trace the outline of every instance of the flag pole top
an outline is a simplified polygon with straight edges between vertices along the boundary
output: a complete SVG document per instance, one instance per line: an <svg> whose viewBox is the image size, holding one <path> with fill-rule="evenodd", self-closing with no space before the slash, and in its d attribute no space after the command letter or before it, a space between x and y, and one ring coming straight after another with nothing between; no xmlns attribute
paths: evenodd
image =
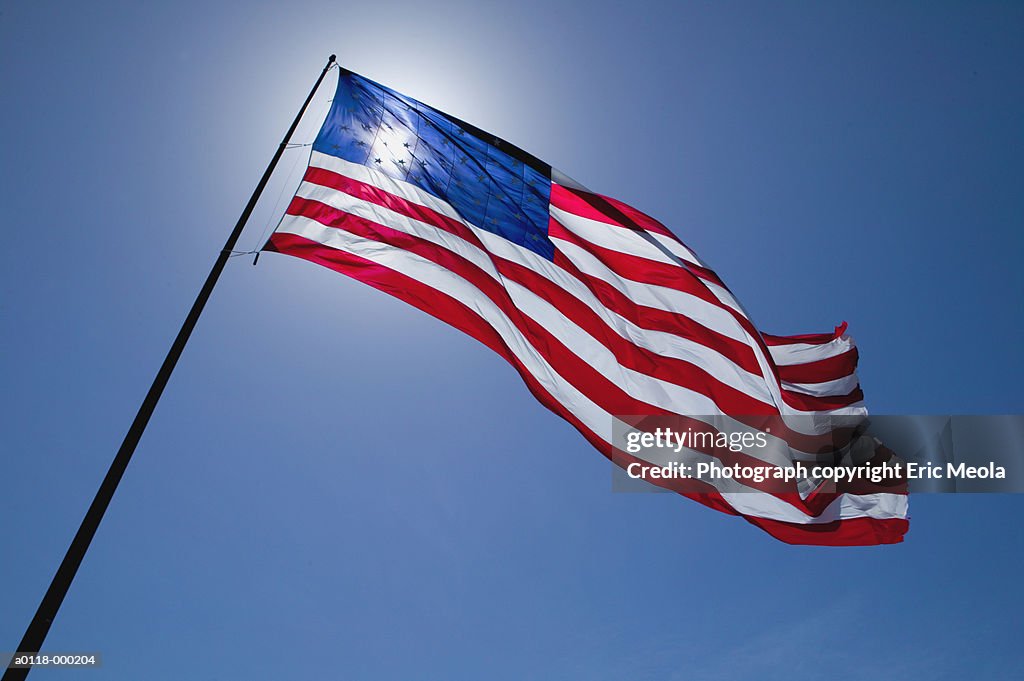
<svg viewBox="0 0 1024 681"><path fill-rule="evenodd" d="M329 55L328 64L329 65L336 62L336 55L334 54Z"/></svg>

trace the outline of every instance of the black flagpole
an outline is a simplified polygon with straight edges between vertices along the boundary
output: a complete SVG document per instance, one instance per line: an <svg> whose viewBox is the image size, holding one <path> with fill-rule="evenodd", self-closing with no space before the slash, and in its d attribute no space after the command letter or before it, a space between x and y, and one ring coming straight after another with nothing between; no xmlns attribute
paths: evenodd
<svg viewBox="0 0 1024 681"><path fill-rule="evenodd" d="M291 137L319 86L336 59L332 54L280 144L218 256L139 409L77 532L17 649L18 654L34 655L38 653L110 502L178 360L246 223ZM31 666L21 668L7 668L1 681L22 681L28 676Z"/></svg>

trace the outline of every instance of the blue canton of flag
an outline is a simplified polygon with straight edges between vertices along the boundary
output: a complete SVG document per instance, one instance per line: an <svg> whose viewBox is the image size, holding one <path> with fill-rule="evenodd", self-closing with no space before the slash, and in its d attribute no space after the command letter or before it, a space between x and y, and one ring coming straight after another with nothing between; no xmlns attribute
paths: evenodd
<svg viewBox="0 0 1024 681"><path fill-rule="evenodd" d="M550 259L555 249L548 236L548 206L551 189L551 167L516 146L356 74L342 69L336 94L329 113L313 146L314 150L374 168L396 179L411 183L449 203L469 222Z"/></svg>

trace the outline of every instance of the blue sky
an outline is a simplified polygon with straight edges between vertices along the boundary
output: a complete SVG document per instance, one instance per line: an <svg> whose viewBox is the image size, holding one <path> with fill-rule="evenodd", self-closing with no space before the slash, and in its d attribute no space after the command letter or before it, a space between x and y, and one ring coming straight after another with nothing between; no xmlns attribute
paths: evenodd
<svg viewBox="0 0 1024 681"><path fill-rule="evenodd" d="M715 267L766 332L821 332L846 319L861 348L861 380L875 414L1021 413L1021 270L1024 163L1024 8L1015 3L411 3L55 3L0 3L3 249L0 253L0 536L0 650L15 647L209 266L296 109L330 52L349 68L503 136L593 188L638 206L668 224ZM746 524L671 495L612 494L609 466L572 428L537 405L510 366L470 339L394 299L300 260L266 254L254 269L244 257L230 261L46 642L51 651L100 650L104 667L87 673L36 669L32 679L325 678L370 679L769 679L821 672L833 678L1014 678L1021 665L1022 497L938 494L911 499L912 529L904 545L862 549L795 548L778 543ZM302 152L288 152L241 242L252 248L278 217L303 165ZM295 139L312 140L334 82L328 81Z"/></svg>

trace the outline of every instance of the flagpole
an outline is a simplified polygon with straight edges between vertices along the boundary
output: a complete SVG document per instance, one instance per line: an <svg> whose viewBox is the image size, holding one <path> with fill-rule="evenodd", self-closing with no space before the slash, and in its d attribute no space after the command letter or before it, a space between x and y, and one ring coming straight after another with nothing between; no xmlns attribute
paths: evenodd
<svg viewBox="0 0 1024 681"><path fill-rule="evenodd" d="M328 71L337 59L332 53L275 153L226 241L163 362L55 575L19 645L16 653L34 655L39 652L52 623L65 597L106 510L189 338L249 217L308 106ZM1 681L23 681L32 667L19 668L7 667Z"/></svg>

